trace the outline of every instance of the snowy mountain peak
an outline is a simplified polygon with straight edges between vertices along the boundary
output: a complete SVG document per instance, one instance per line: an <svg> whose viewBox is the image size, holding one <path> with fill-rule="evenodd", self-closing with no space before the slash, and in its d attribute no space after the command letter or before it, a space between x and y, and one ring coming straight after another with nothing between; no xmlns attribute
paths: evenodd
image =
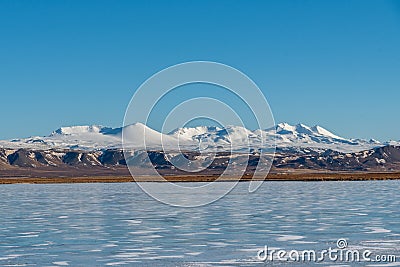
<svg viewBox="0 0 400 267"><path fill-rule="evenodd" d="M308 126L300 123L295 126L296 132L302 134L306 134L310 135L314 134L313 130Z"/></svg>
<svg viewBox="0 0 400 267"><path fill-rule="evenodd" d="M321 136L337 139L344 140L346 139L336 135L322 127L318 125L311 127L300 123L294 126L287 123L280 123L274 128L276 129L276 133L279 134L283 135L288 134L296 136L300 135Z"/></svg>
<svg viewBox="0 0 400 267"><path fill-rule="evenodd" d="M111 128L104 127L99 125L94 125L86 126L88 125L84 126L78 126L62 127L53 132L52 132L50 136L59 135L73 135L89 133L100 133Z"/></svg>
<svg viewBox="0 0 400 267"><path fill-rule="evenodd" d="M135 122L137 123L130 124L124 127L136 127L145 128L149 128L148 126L140 122Z"/></svg>
<svg viewBox="0 0 400 267"><path fill-rule="evenodd" d="M287 123L280 123L276 125L275 129L277 133L282 134L294 133L296 131L296 127L291 125Z"/></svg>
<svg viewBox="0 0 400 267"><path fill-rule="evenodd" d="M173 148L179 148L179 143L177 138L173 136L167 135L159 132L141 123L133 123L135 124L128 125L122 128L124 144L132 148L136 148L143 149L143 148L150 149L161 149L166 147Z"/></svg>
<svg viewBox="0 0 400 267"><path fill-rule="evenodd" d="M214 132L221 130L221 128L214 126L199 126L195 127L188 127L178 128L170 132L168 135L170 135L183 138L191 139L194 135L199 135Z"/></svg>
<svg viewBox="0 0 400 267"><path fill-rule="evenodd" d="M343 139L341 140L345 139L334 134L320 126L316 125L317 126L312 127L312 131L313 131L321 135L328 137L338 139Z"/></svg>

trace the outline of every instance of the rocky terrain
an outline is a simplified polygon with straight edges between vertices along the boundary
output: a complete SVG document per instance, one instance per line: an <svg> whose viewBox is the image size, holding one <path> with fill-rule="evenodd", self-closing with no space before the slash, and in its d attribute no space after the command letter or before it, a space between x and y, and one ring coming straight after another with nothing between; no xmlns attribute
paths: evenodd
<svg viewBox="0 0 400 267"><path fill-rule="evenodd" d="M60 177L108 175L128 175L127 162L136 170L137 174L147 174L148 168L155 167L160 173L170 175L191 175L195 174L183 171L171 164L177 155L158 151L137 151L125 160L123 151L119 149L110 149L95 151L71 150L58 150L0 149L0 177ZM345 172L391 172L400 171L400 146L385 146L359 152L345 153L329 150L321 152L309 149L305 149L295 152L278 149L273 160L272 173L300 171L310 172L314 171ZM260 158L259 154L254 151L250 154L240 153L219 152L206 169L197 174L204 175L221 174L225 169L228 161L232 161L238 170L245 168L247 173L254 171ZM190 151L183 152L183 156L193 162L197 162L200 169L208 155Z"/></svg>

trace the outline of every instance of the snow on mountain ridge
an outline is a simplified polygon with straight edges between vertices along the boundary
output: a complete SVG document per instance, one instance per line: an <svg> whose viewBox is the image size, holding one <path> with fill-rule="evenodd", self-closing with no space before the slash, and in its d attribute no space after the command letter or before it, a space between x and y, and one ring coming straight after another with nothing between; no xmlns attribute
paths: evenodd
<svg viewBox="0 0 400 267"><path fill-rule="evenodd" d="M198 126L196 127L186 127L178 128L168 133L168 135L188 139L192 139L193 135L194 136L205 134L222 130L223 129L215 126Z"/></svg>
<svg viewBox="0 0 400 267"><path fill-rule="evenodd" d="M336 135L322 127L318 125L315 126L311 128L312 130L313 131L319 134L329 137L337 139L345 139L341 137Z"/></svg>
<svg viewBox="0 0 400 267"><path fill-rule="evenodd" d="M146 147L148 149L159 149L163 147L166 148L178 148L179 140L174 136L167 135L159 132L141 123L135 123L121 128L122 134L124 141L125 146L135 148L142 148Z"/></svg>
<svg viewBox="0 0 400 267"><path fill-rule="evenodd" d="M296 135L296 136L300 134L313 135L318 135L332 138L337 139L345 140L347 139L338 136L318 125L311 127L308 126L300 123L296 125L291 125L287 123L280 123L275 126L276 133L281 134L291 134ZM266 131L270 130L272 129L266 129L268 130Z"/></svg>
<svg viewBox="0 0 400 267"><path fill-rule="evenodd" d="M276 143L277 147L286 148L300 148L329 149L346 152L373 148L384 144L374 141L369 141L357 139L348 139L338 136L318 125L311 127L303 124L291 125L287 123L280 123L270 129L252 131L240 126L229 126L222 128L211 126L186 127L177 129L167 134L156 131L141 123L135 123L124 127L116 128L111 128L97 125L62 127L46 137L34 137L9 141L0 141L0 147L9 148L30 148L39 149L58 148L91 150L122 147L122 136L125 136L125 143L134 148L143 148L144 142L149 149L161 149L161 144L174 148L192 149L201 146L213 149L242 149L250 144L252 148L271 147Z"/></svg>
<svg viewBox="0 0 400 267"><path fill-rule="evenodd" d="M62 127L56 130L49 135L52 136L53 136L57 134L62 135L69 135L87 133L99 133L105 130L111 129L112 128L105 127L98 125L85 125L83 126L76 126Z"/></svg>
<svg viewBox="0 0 400 267"><path fill-rule="evenodd" d="M293 126L287 123L280 123L278 124L274 127L273 127L276 131L278 133L283 133L281 134L290 133L294 133L296 130L297 129ZM271 130L270 128L269 130Z"/></svg>

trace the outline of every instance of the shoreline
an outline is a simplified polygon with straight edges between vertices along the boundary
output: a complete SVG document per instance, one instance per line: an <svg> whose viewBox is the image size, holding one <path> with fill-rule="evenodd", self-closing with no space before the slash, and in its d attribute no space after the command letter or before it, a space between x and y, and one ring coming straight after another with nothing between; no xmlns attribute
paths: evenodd
<svg viewBox="0 0 400 267"><path fill-rule="evenodd" d="M54 184L77 183L118 183L141 182L210 182L214 181L223 182L230 182L237 181L237 178L227 176L218 178L219 177L214 175L172 176L166 176L166 181L160 177L150 176L138 176L134 178L131 176L117 176L108 175L106 176L86 176L64 177L0 177L0 184ZM400 172L391 172L345 173L325 173L312 172L308 173L282 173L278 174L274 173L268 175L266 178L260 177L243 176L239 181L263 180L267 182L270 181L300 181L304 182L311 181L358 181L381 180L400 180Z"/></svg>

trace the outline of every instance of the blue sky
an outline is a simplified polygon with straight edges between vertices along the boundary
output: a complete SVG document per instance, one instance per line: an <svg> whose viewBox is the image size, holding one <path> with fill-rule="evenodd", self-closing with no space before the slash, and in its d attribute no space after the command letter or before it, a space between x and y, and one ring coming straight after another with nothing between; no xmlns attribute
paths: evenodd
<svg viewBox="0 0 400 267"><path fill-rule="evenodd" d="M60 126L90 124L99 124L116 127L121 125L126 107L136 88L150 76L168 66L191 60L209 60L228 64L244 72L256 82L267 97L277 122L319 124L345 137L388 139L400 139L399 115L400 111L400 2L392 1L141 1L32 1L10 1L0 0L0 41L1 139L47 134Z"/></svg>

